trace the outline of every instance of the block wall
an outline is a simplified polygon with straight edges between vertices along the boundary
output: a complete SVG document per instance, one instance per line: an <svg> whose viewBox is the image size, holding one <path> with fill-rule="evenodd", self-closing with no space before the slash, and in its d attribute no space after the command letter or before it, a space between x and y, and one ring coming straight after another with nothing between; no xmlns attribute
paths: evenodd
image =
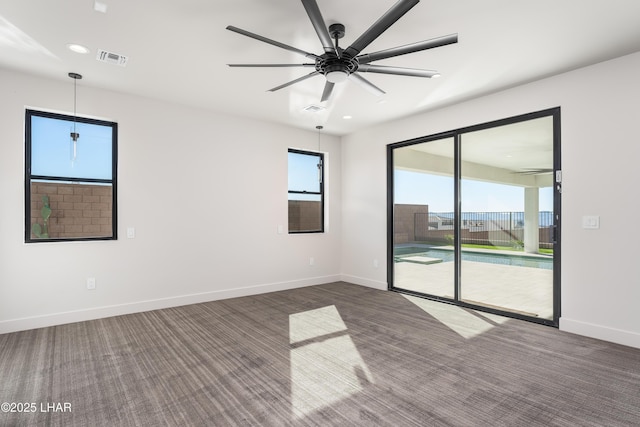
<svg viewBox="0 0 640 427"><path fill-rule="evenodd" d="M316 201L310 201L288 200L288 227L289 231L313 231L320 230L322 218L321 212L322 206L320 202Z"/></svg>
<svg viewBox="0 0 640 427"><path fill-rule="evenodd" d="M400 204L394 204L394 244L406 243L415 240L415 213L420 213L428 215L428 205Z"/></svg>
<svg viewBox="0 0 640 427"><path fill-rule="evenodd" d="M33 182L31 186L31 224L38 223L43 226L43 219L40 211L44 205L42 196L48 196L51 213L48 224L49 238L112 237L112 205L113 195L111 185L98 185L67 183ZM32 231L31 238L37 239Z"/></svg>

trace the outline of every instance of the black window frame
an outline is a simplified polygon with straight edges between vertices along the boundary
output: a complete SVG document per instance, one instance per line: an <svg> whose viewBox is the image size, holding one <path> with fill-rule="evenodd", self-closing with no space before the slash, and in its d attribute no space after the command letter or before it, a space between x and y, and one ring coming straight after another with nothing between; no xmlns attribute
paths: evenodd
<svg viewBox="0 0 640 427"><path fill-rule="evenodd" d="M109 121L29 109L25 109L25 116L25 231L25 243L56 242L117 240L117 179L118 123ZM31 185L33 180L39 180L68 183L107 184L111 185L112 197L112 225L111 236L52 238L31 238ZM111 179L82 178L31 174L32 160L32 117L42 117L52 119L111 127L112 131L112 154Z"/></svg>
<svg viewBox="0 0 640 427"><path fill-rule="evenodd" d="M288 230L288 234L303 234L324 233L325 229L325 216L324 212L325 208L325 198L324 183L325 185L324 153L321 152L289 148L287 154L293 153L317 157L319 161L319 192L301 191L291 191L288 185L288 195L293 194L320 195L320 229L316 230Z"/></svg>

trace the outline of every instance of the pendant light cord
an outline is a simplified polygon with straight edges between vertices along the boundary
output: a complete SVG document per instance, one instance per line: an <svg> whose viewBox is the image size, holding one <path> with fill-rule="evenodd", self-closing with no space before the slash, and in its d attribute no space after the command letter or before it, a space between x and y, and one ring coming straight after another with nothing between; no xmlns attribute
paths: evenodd
<svg viewBox="0 0 640 427"><path fill-rule="evenodd" d="M76 133L76 114L77 90L77 80L78 79L74 78L74 119L73 130L74 136Z"/></svg>

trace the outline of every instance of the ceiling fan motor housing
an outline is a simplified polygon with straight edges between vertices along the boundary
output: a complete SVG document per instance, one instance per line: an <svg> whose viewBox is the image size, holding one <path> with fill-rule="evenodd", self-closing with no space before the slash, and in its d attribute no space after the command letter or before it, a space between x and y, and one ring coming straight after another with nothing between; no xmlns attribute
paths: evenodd
<svg viewBox="0 0 640 427"><path fill-rule="evenodd" d="M316 63L315 67L317 71L326 76L331 73L343 73L347 76L358 70L359 63L357 59L344 56L343 57L339 57L334 54L326 53L316 59Z"/></svg>
<svg viewBox="0 0 640 427"><path fill-rule="evenodd" d="M344 38L345 32L345 28L343 24L335 23L330 25L328 29L330 35L335 41L335 46L337 54L332 52L328 52L318 57L315 66L316 70L325 76L330 83L337 83L343 81L351 74L357 71L359 64L358 60L349 56L343 55L343 49L338 46L338 39Z"/></svg>

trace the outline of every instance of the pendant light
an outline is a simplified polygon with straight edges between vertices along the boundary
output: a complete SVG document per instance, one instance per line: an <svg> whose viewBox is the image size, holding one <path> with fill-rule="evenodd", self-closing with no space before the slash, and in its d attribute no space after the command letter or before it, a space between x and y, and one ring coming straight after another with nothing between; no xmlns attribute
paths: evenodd
<svg viewBox="0 0 640 427"><path fill-rule="evenodd" d="M322 124L315 127L318 131L318 152L320 152L320 137L321 131L323 128Z"/></svg>
<svg viewBox="0 0 640 427"><path fill-rule="evenodd" d="M322 158L323 157L319 156L319 161L317 165L318 169L318 180L321 185L323 181L322 166L323 168L322 162ZM323 129L323 128L322 124L315 127L318 131L318 154L320 154L321 130Z"/></svg>
<svg viewBox="0 0 640 427"><path fill-rule="evenodd" d="M77 157L77 141L80 136L76 131L76 113L77 91L77 80L82 79L82 75L72 72L67 74L70 78L74 79L74 106L73 127L70 133L71 156L72 167Z"/></svg>

